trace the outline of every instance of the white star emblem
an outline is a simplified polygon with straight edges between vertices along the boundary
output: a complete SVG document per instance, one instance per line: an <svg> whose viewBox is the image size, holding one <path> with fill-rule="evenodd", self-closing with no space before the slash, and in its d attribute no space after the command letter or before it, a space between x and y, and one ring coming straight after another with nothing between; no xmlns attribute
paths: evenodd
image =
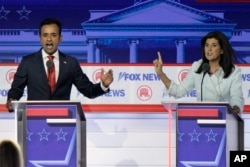
<svg viewBox="0 0 250 167"><path fill-rule="evenodd" d="M191 137L191 142L195 140L199 142L199 137L201 134L202 133L197 133L195 128L192 133L189 133L189 134Z"/></svg>
<svg viewBox="0 0 250 167"><path fill-rule="evenodd" d="M0 10L0 20L3 19L7 20L7 17L6 16L11 12L9 10L5 10L4 6L2 6Z"/></svg>
<svg viewBox="0 0 250 167"><path fill-rule="evenodd" d="M181 133L178 129L178 139L181 143L182 139L182 137L184 134L185 133Z"/></svg>
<svg viewBox="0 0 250 167"><path fill-rule="evenodd" d="M24 5L23 8L21 10L17 10L17 13L21 15L20 16L19 20L20 20L24 19L29 20L28 15L33 11L29 10L26 10L26 8Z"/></svg>
<svg viewBox="0 0 250 167"><path fill-rule="evenodd" d="M206 141L210 142L208 141L212 141L216 142L215 136L216 138L217 134L218 133L214 133L212 129L211 129L209 133L206 133L207 137L208 135L208 140Z"/></svg>
<svg viewBox="0 0 250 167"><path fill-rule="evenodd" d="M33 134L33 133L28 131L28 129L26 129L26 139L30 141L31 141L31 137Z"/></svg>
<svg viewBox="0 0 250 167"><path fill-rule="evenodd" d="M48 137L50 134L50 132L46 132L46 131L44 128L43 131L38 133L40 136L40 141L44 140L48 141Z"/></svg>
<svg viewBox="0 0 250 167"><path fill-rule="evenodd" d="M60 131L55 133L58 137L57 136L57 141L62 140L66 141L64 140L66 140L65 137L68 133L67 132L63 132L62 128L61 127Z"/></svg>

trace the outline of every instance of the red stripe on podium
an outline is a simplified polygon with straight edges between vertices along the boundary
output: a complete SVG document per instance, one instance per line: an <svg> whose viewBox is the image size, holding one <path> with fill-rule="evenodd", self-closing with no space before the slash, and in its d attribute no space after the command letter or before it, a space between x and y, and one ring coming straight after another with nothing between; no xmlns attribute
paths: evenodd
<svg viewBox="0 0 250 167"><path fill-rule="evenodd" d="M142 104L144 105L138 104L83 104L82 107L84 112L129 112L133 113L142 112L165 112L163 113L167 112L163 105L159 104L147 104L149 105ZM6 107L5 104L0 104L0 113L3 112L8 112ZM244 108L243 113L250 114L250 105L245 105Z"/></svg>
<svg viewBox="0 0 250 167"><path fill-rule="evenodd" d="M84 113L85 112L97 112L95 111L102 112L117 112L115 111L122 112L132 112L130 113L137 112L165 112L163 113L167 112L163 105L143 104L145 105L136 104L132 105L128 104L121 105L123 104L103 104L99 105L93 104L95 105L90 104L92 105L82 105Z"/></svg>
<svg viewBox="0 0 250 167"><path fill-rule="evenodd" d="M219 112L218 109L178 109L178 116L181 117L198 117L196 118L208 117L217 118L219 116Z"/></svg>
<svg viewBox="0 0 250 167"><path fill-rule="evenodd" d="M132 112L130 113L144 112L148 113L153 112L163 112L163 113L167 112L163 105L159 104L142 104L144 105L138 104L83 104L82 107L83 111L86 112ZM8 112L6 106L0 104L0 113L3 112Z"/></svg>
<svg viewBox="0 0 250 167"><path fill-rule="evenodd" d="M30 117L68 117L69 115L69 113L68 108L28 108L27 111L27 116Z"/></svg>

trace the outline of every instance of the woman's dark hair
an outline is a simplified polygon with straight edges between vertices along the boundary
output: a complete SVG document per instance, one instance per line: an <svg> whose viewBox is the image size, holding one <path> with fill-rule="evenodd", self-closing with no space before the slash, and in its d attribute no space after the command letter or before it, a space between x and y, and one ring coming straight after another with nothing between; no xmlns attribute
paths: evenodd
<svg viewBox="0 0 250 167"><path fill-rule="evenodd" d="M3 167L22 167L23 165L23 159L21 151L19 145L18 145L14 142L10 140L4 140L0 142L0 166Z"/></svg>
<svg viewBox="0 0 250 167"><path fill-rule="evenodd" d="M218 40L220 46L223 51L223 53L220 58L219 64L222 68L225 74L223 78L227 78L231 73L234 68L233 59L234 61L235 55L234 51L230 44L228 39L227 38L222 32L218 31L211 31L213 32L209 32L206 36L203 37L201 41L202 53L202 62L196 73L201 73L202 71L202 67L204 63L208 63L209 62L207 58L206 60L205 53L205 49L204 49L207 38L208 39L214 38L214 39Z"/></svg>
<svg viewBox="0 0 250 167"><path fill-rule="evenodd" d="M58 26L59 30L59 35L61 35L62 27L62 26L61 22L54 18L47 18L43 20L40 24L39 31L39 35L41 35L41 30L44 25L56 24Z"/></svg>

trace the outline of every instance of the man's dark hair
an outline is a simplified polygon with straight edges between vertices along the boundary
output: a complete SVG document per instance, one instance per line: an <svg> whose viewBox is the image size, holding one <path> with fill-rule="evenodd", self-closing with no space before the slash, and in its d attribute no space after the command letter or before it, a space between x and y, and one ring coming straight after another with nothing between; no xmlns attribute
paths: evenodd
<svg viewBox="0 0 250 167"><path fill-rule="evenodd" d="M58 26L59 30L59 35L61 35L62 27L62 25L60 21L54 18L47 18L43 20L40 24L39 31L39 35L41 35L41 28L45 25L56 24Z"/></svg>

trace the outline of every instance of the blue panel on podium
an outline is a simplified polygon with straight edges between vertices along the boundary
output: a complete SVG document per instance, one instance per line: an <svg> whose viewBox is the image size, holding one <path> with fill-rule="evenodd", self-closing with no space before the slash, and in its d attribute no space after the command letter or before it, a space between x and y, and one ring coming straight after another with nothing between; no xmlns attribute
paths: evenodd
<svg viewBox="0 0 250 167"><path fill-rule="evenodd" d="M244 150L244 122L238 113L233 113L227 102L189 102L173 101L171 102L162 102L167 111L173 116L176 129L172 130L176 133L176 157L172 157L173 159L176 158L176 165L179 167L195 167L202 166L229 167L229 152L233 150ZM173 133L170 130L169 134ZM171 146L169 150L171 153Z"/></svg>
<svg viewBox="0 0 250 167"><path fill-rule="evenodd" d="M178 167L197 166L209 166L226 167L226 118L227 106L199 105L194 106L192 105L179 105L177 111L177 160Z"/></svg>
<svg viewBox="0 0 250 167"><path fill-rule="evenodd" d="M18 140L24 150L24 154L26 167L43 166L61 166L84 167L86 166L86 121L83 113L81 107L81 103L63 102L29 102L25 103L20 103L16 104L16 109L18 120Z"/></svg>

